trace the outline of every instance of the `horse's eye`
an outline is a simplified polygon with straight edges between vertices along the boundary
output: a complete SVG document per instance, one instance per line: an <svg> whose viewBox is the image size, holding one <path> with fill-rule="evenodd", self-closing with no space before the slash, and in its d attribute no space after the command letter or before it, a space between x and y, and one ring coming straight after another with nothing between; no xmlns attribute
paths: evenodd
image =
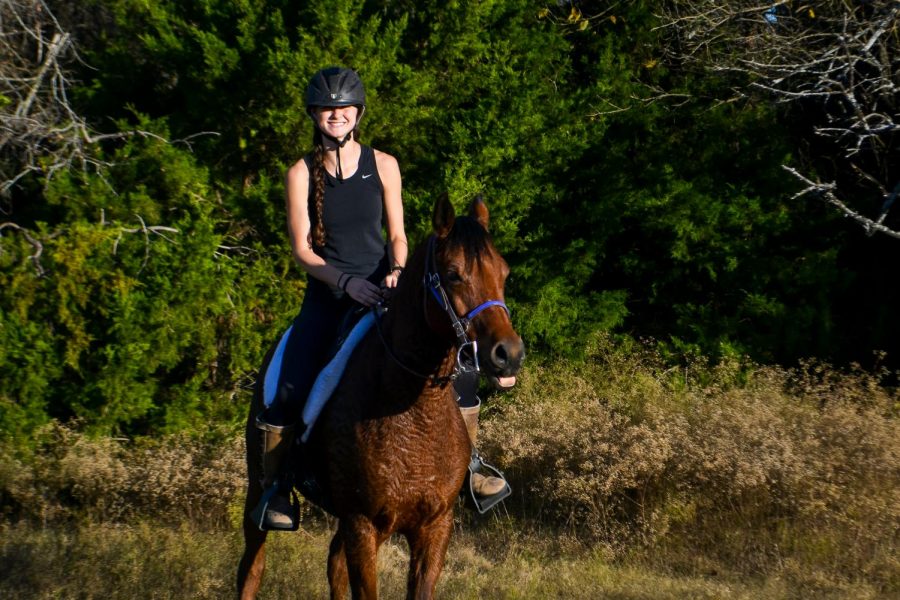
<svg viewBox="0 0 900 600"><path fill-rule="evenodd" d="M462 278L457 271L451 270L446 273L446 277L448 284L454 284L462 282Z"/></svg>

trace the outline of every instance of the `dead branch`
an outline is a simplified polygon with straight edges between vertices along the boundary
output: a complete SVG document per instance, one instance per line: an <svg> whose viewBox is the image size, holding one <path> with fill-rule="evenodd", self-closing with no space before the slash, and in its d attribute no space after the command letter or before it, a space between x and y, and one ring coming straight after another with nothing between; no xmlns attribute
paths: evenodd
<svg viewBox="0 0 900 600"><path fill-rule="evenodd" d="M141 226L137 228L119 227L119 233L113 244L113 255L117 254L119 244L125 234L141 233L144 238L144 257L138 273L142 271L149 260L151 241L150 234L156 235L173 244L179 243L165 234L168 233L181 233L177 228L159 225L148 226L140 215L135 215ZM44 251L44 245L33 232L13 222L2 222L0 226L0 238L3 238L3 229L11 229L17 232L32 246L34 250L29 259L33 264L38 277L44 276L46 272L40 261L42 255ZM107 226L105 215L101 215L100 226ZM51 240L64 231L61 230L47 236ZM4 249L0 244L0 254ZM232 251L240 248L227 248ZM219 251L214 253L219 256Z"/></svg>
<svg viewBox="0 0 900 600"><path fill-rule="evenodd" d="M834 143L840 152L838 169L856 174L858 182L886 190L894 182L889 180L897 159L891 154L900 132L900 4L894 0L870 0L866 2L808 2L736 0L721 2L710 0L670 0L661 5L659 32L667 38L667 59L679 64L739 76L749 94L754 90L784 105L817 106L821 121L813 124L811 134ZM877 232L900 238L900 233L882 225L887 213L884 209L878 219L869 219L837 199L836 190L809 180L795 170L787 170L809 186L801 195L813 192L872 233Z"/></svg>
<svg viewBox="0 0 900 600"><path fill-rule="evenodd" d="M202 135L219 135L213 132L200 132L181 140L170 141L150 132L137 130L102 133L94 131L69 101L69 91L73 85L70 68L79 58L71 36L62 27L43 0L0 0L0 198L5 198L22 179L30 174L39 174L48 182L58 172L74 168L101 173L113 165L101 158L96 145L135 136L157 139L166 143L185 143L190 149L190 139ZM0 204L0 213L8 213Z"/></svg>
<svg viewBox="0 0 900 600"><path fill-rule="evenodd" d="M34 251L28 258L33 264L37 273L38 277L42 277L46 273L40 262L40 258L43 252L43 244L38 240L32 236L28 230L12 222L0 223L0 239L3 236L2 229L10 228L19 232L34 249ZM0 246L0 252L2 252L2 246Z"/></svg>
<svg viewBox="0 0 900 600"><path fill-rule="evenodd" d="M159 236L173 244L177 244L177 242L166 236L164 232L179 233L178 229L164 226L147 226L143 218L136 213L135 216L141 224L141 228L129 228L121 227L118 236L113 245L113 254L117 255L118 245L122 238L122 233L141 233L144 237L144 255L141 266L138 271L139 275L143 270L149 261L151 243L150 238L151 233Z"/></svg>
<svg viewBox="0 0 900 600"><path fill-rule="evenodd" d="M887 214L887 210L883 209L878 220L872 220L851 209L834 194L837 187L835 183L827 183L815 182L806 177L793 168L784 165L781 167L808 186L793 196L794 200L811 193L819 196L828 203L837 208L841 213L859 223L865 230L868 235L872 235L877 232L900 239L900 232L891 229L883 225L882 222ZM887 197L885 203L892 202L892 197ZM900 190L900 184L898 184L898 190ZM895 190L894 197L897 195Z"/></svg>

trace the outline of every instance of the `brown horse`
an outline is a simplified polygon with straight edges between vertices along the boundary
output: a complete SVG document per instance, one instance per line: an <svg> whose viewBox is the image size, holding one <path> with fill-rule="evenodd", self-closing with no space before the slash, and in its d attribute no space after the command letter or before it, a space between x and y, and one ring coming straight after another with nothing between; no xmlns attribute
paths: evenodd
<svg viewBox="0 0 900 600"><path fill-rule="evenodd" d="M496 387L511 387L524 355L524 345L512 326L502 297L508 268L488 235L488 209L479 198L472 203L470 215L457 218L446 194L437 201L433 216L434 234L411 257L386 313L356 348L342 379L317 423L307 447L317 479L339 521L330 549L327 569L332 599L344 598L349 584L354 599L377 598L376 557L379 546L397 531L405 536L409 544L408 598L431 598L443 565L452 526L453 509L469 465L472 448L455 399L451 377L461 362L460 349ZM244 517L245 550L238 571L238 591L241 598L255 598L263 573L266 532L260 531L248 516L260 498L260 431L252 424L263 403L257 388L247 429L249 484ZM473 354L469 336L478 344Z"/></svg>

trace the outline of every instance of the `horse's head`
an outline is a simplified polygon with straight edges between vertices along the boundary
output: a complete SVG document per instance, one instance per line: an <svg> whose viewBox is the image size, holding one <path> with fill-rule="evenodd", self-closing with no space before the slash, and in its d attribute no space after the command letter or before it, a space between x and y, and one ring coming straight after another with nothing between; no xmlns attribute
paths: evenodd
<svg viewBox="0 0 900 600"><path fill-rule="evenodd" d="M524 344L512 325L504 299L504 284L509 272L508 265L496 249L488 232L489 214L487 207L479 196L472 202L468 216L457 217L448 197L445 193L436 202L433 218L434 232L428 269L431 280L427 282L426 316L433 329L455 336L458 348L468 341L477 342L477 363L482 372L497 389L511 388L515 383L517 373L524 358Z"/></svg>

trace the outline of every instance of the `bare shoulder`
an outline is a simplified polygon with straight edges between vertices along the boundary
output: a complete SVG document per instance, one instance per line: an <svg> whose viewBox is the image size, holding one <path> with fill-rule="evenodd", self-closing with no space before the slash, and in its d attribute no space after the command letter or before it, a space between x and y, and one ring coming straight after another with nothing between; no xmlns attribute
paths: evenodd
<svg viewBox="0 0 900 600"><path fill-rule="evenodd" d="M287 170L286 179L288 183L304 183L308 182L309 176L309 171L306 162L302 158L296 162Z"/></svg>
<svg viewBox="0 0 900 600"><path fill-rule="evenodd" d="M399 165L397 160L394 156L376 149L373 149L377 167L380 173L389 172L399 172Z"/></svg>

